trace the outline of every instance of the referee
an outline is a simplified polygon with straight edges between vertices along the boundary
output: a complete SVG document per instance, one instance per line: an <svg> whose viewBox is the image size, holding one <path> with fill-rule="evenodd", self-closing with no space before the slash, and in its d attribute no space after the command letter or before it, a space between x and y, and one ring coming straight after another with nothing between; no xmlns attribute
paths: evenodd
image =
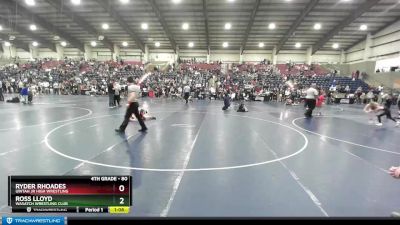
<svg viewBox="0 0 400 225"><path fill-rule="evenodd" d="M189 85L185 85L183 89L184 94L184 98L186 102L187 105L188 103L188 102L190 95L190 91L191 89Z"/></svg>
<svg viewBox="0 0 400 225"><path fill-rule="evenodd" d="M306 94L306 98L305 100L307 109L304 115L308 118L310 118L312 117L312 113L316 106L316 100L318 96L318 92L316 89L316 84L313 83L309 89L307 89Z"/></svg>
<svg viewBox="0 0 400 225"><path fill-rule="evenodd" d="M139 113L139 108L138 97L140 94L140 88L136 83L133 78L134 77L128 77L127 81L128 85L127 87L128 93L128 100L127 98L128 104L128 108L127 108L123 123L119 126L121 128L114 130L119 133L124 133L127 126L130 120L131 115L134 114L138 121L141 127L142 128L138 131L141 132L146 132L148 129Z"/></svg>

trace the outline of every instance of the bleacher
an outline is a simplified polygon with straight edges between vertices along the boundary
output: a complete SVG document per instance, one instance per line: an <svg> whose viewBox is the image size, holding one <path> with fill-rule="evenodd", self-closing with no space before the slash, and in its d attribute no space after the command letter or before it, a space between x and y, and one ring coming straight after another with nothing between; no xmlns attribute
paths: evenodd
<svg viewBox="0 0 400 225"><path fill-rule="evenodd" d="M184 63L180 64L180 66L181 69L186 69L190 68L194 69L196 68L200 70L207 70L211 71L216 70L220 70L221 68L222 67L218 64L214 64L200 63L186 64L188 63Z"/></svg>
<svg viewBox="0 0 400 225"><path fill-rule="evenodd" d="M357 80L353 81L352 78L346 77L325 77L321 76L313 78L312 78L306 82L306 86L316 82L317 86L321 87L324 89L329 89L329 87L333 84L334 80L336 80L336 84L344 87L348 85L350 88L350 92L354 92L358 89L357 88L361 86L364 92L365 91L369 89L369 85L363 81L361 80Z"/></svg>
<svg viewBox="0 0 400 225"><path fill-rule="evenodd" d="M297 75L301 73L302 70L303 72L303 74L306 75L314 75L321 76L325 75L329 73L329 70L326 69L319 65L315 64L314 63L312 71L311 68L309 65L303 64L298 64L294 65L292 69L289 71L288 65L284 64L278 64L276 65L281 74L282 75L286 76L291 75Z"/></svg>

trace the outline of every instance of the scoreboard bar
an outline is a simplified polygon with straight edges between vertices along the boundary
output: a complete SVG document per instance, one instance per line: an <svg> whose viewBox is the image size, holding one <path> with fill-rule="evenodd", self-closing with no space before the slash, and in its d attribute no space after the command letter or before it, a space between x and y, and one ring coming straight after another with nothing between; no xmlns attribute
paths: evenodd
<svg viewBox="0 0 400 225"><path fill-rule="evenodd" d="M109 207L125 207L129 208L132 204L131 176L9 176L8 182L9 186L9 197L8 202L11 207L13 212L43 212L50 213L48 212L103 213L109 213ZM124 213L126 210L122 210Z"/></svg>

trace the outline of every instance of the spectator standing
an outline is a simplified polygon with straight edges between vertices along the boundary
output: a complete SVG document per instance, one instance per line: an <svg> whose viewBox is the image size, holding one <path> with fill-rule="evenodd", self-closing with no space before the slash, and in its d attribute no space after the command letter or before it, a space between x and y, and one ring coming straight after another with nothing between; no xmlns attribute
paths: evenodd
<svg viewBox="0 0 400 225"><path fill-rule="evenodd" d="M0 79L0 101L4 101L3 90L3 83Z"/></svg>
<svg viewBox="0 0 400 225"><path fill-rule="evenodd" d="M114 82L114 88L113 86L114 92L114 105L119 107L121 106L120 103L120 97L121 87L119 83L120 82Z"/></svg>
<svg viewBox="0 0 400 225"><path fill-rule="evenodd" d="M111 80L108 84L108 88L109 102L109 108L113 108L115 107L114 100L114 94L115 94L113 82Z"/></svg>

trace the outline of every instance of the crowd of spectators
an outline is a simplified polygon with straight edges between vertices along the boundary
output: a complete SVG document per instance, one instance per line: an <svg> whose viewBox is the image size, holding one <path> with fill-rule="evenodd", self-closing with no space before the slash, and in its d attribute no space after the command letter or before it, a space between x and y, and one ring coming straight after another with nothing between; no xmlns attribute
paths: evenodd
<svg viewBox="0 0 400 225"><path fill-rule="evenodd" d="M139 62L109 61L103 62L92 60L74 60L66 58L60 62L49 59L37 60L24 64L14 63L0 67L0 79L2 83L2 92L7 94L20 93L25 85L33 96L38 95L108 95L111 83L118 83L121 88L121 96L123 96L127 77L132 76L140 82L143 95L158 98L181 98L183 94L183 87L187 85L190 87L191 97L198 99L223 99L227 93L234 100L254 100L284 102L288 104L299 103L305 95L306 90L319 76L330 80L331 86L318 86L319 90L325 92L329 103L337 93L342 93L349 97L353 97L360 103L379 98L379 94L382 90L372 88L364 89L360 87L356 90L351 90L348 86L344 86L335 81L336 71L325 71L318 65L295 64L291 63L274 65L266 60L256 64L229 64L228 69L224 68L221 62L211 64L199 63L195 60L183 61L177 66L172 66L166 71L151 65L145 65Z"/></svg>

